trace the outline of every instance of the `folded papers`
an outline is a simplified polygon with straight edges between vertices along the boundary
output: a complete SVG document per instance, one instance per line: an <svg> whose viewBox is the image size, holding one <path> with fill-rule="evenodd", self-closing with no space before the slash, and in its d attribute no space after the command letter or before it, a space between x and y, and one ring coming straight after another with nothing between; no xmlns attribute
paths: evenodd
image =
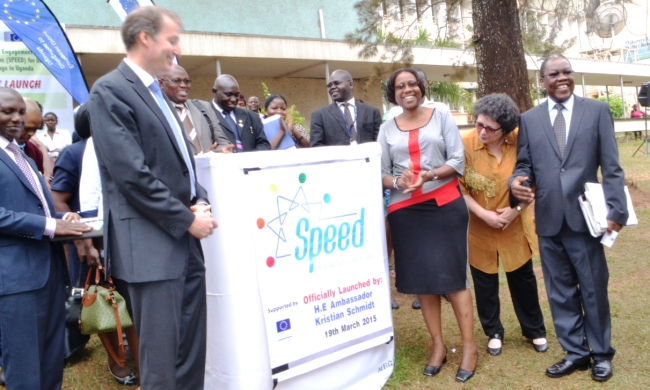
<svg viewBox="0 0 650 390"><path fill-rule="evenodd" d="M607 231L607 216L609 209L606 202L602 186L600 183L585 183L585 189L584 194L578 197L580 206L591 235L594 237L598 237ZM626 226L636 226L638 222L632 203L628 188L626 185L624 189L626 195L628 212L629 214Z"/></svg>

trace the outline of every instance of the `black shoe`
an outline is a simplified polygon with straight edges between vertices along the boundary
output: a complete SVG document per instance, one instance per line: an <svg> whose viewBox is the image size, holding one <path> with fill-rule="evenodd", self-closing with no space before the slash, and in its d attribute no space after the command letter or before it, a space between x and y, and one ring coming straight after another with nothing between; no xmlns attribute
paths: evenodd
<svg viewBox="0 0 650 390"><path fill-rule="evenodd" d="M420 304L419 299L416 298L413 302L412 304L412 308L417 310L422 308L421 307Z"/></svg>
<svg viewBox="0 0 650 390"><path fill-rule="evenodd" d="M391 300L391 306L393 310L395 310L399 309L399 304L398 304L393 300Z"/></svg>
<svg viewBox="0 0 650 390"><path fill-rule="evenodd" d="M553 378L558 378L563 377L569 375L578 370L582 371L586 371L589 367L589 360L583 361L579 361L573 362L563 359L563 360L553 365L546 369L546 376Z"/></svg>
<svg viewBox="0 0 650 390"><path fill-rule="evenodd" d="M433 376L437 375L440 371L443 364L444 365L447 361L447 347L445 347L445 355L443 359L442 364L439 366L432 366L426 365L424 370L423 375L428 376Z"/></svg>
<svg viewBox="0 0 650 390"><path fill-rule="evenodd" d="M109 372L115 379L119 384L126 386L135 386L138 382L138 380L136 376L132 373L122 378L115 376L111 370L110 366L108 366L108 370Z"/></svg>
<svg viewBox="0 0 650 390"><path fill-rule="evenodd" d="M609 380L613 375L613 371L611 363L611 360L604 359L600 360L594 360L594 365L592 369L591 376L593 380L603 382Z"/></svg>
<svg viewBox="0 0 650 390"><path fill-rule="evenodd" d="M548 347L548 342L539 345L533 343L533 339L529 339L529 341L533 346L533 347L536 352L543 353L547 351L549 346Z"/></svg>
<svg viewBox="0 0 650 390"><path fill-rule="evenodd" d="M471 371L467 371L462 369L459 367L455 379L457 382L464 383L466 382L473 377L476 371L476 369L478 365L478 360L479 354L477 348L476 355L477 357L475 369Z"/></svg>
<svg viewBox="0 0 650 390"><path fill-rule="evenodd" d="M490 348L489 345L486 349L488 353L492 356L497 356L501 354L502 352L503 341L504 337L503 333L499 334L495 334L491 336L490 337L489 341L493 339L497 339L501 341L502 346L498 348Z"/></svg>

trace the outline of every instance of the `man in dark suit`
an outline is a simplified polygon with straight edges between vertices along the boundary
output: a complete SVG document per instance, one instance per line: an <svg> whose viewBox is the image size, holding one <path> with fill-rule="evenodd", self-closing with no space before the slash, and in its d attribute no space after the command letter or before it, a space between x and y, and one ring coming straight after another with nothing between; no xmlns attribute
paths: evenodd
<svg viewBox="0 0 650 390"><path fill-rule="evenodd" d="M35 132L43 128L42 113L38 105L35 101L29 98L24 98L26 106L25 125L19 136L16 140L19 145L26 155L34 160L38 168L39 172L44 173L44 156L43 151L45 151L45 156L47 156L47 149L37 137L34 137Z"/></svg>
<svg viewBox="0 0 650 390"><path fill-rule="evenodd" d="M239 86L235 78L230 75L225 74L220 76L216 79L212 91L214 95L212 102L212 108L219 121L219 125L224 133L231 143L235 145L232 152L244 152L260 150L270 150L270 145L264 132L264 127L259 117L258 113L237 107L240 95Z"/></svg>
<svg viewBox="0 0 650 390"><path fill-rule="evenodd" d="M91 130L101 175L104 211L106 272L112 274L116 282L127 289L140 344L140 381L142 389L203 389L206 349L206 306L205 269L199 240L211 234L217 225L211 214L206 191L196 180L194 161L180 121L173 106L161 91L155 75L170 71L174 57L180 57L180 20L177 14L155 6L137 8L128 15L121 29L127 55L117 69L99 79L91 90L88 109L91 117Z"/></svg>
<svg viewBox="0 0 650 390"><path fill-rule="evenodd" d="M563 360L548 368L545 374L554 378L565 376L577 370L588 370L591 356L594 361L591 375L594 380L605 381L612 376L611 360L616 352L610 343L611 331L610 311L607 290L609 273L601 240L591 236L579 206L578 198L586 182L598 182L598 167L602 172L604 193L608 208L608 232L619 231L626 222L628 215L624 190L624 174L620 166L612 116L607 104L573 95L574 85L574 73L568 60L559 54L545 60L540 68L541 81L549 97L546 102L521 115L518 144L518 162L510 180L511 202L514 208L519 202L527 204L535 200L536 230L538 235L545 282L557 337L566 354Z"/></svg>
<svg viewBox="0 0 650 390"><path fill-rule="evenodd" d="M174 64L171 70L158 75L158 81L164 93L174 105L182 123L187 136L190 141L190 147L194 155L211 151L222 151L229 152L234 147L226 137L218 124L218 120L208 102L196 100L188 101L190 90L191 92L191 81L186 71L180 65Z"/></svg>
<svg viewBox="0 0 650 390"><path fill-rule="evenodd" d="M355 100L353 96L353 81L351 76L346 70L336 70L331 74L329 83L327 85L328 91L334 103L313 112L311 116L311 125L310 142L312 147L317 146L346 145L376 141L381 123L381 116L378 109Z"/></svg>
<svg viewBox="0 0 650 390"><path fill-rule="evenodd" d="M0 88L0 173L0 326L2 332L2 359L6 382L8 389L61 389L64 361L65 292L64 285L67 275L62 247L53 243L50 238L56 235L79 235L93 228L86 225L72 222L80 220L72 214L55 213L53 202L44 180L37 170L33 161L24 155L16 141L25 124L25 103L19 93L12 89Z"/></svg>

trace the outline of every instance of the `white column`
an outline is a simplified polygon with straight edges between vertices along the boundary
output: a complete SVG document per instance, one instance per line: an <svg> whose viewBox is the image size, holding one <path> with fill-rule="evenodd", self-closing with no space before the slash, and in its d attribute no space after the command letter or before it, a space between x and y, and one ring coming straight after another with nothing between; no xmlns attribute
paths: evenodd
<svg viewBox="0 0 650 390"><path fill-rule="evenodd" d="M325 76L326 84L329 84L329 80L330 75L329 66L328 62L325 62ZM331 104L332 102L331 95L330 97L329 92L327 92L328 100L328 104Z"/></svg>
<svg viewBox="0 0 650 390"><path fill-rule="evenodd" d="M624 86L623 77L624 76L620 75L620 81L621 93L621 97L623 108L623 118L627 118L628 117L627 112L626 105L625 107L626 98L625 100Z"/></svg>

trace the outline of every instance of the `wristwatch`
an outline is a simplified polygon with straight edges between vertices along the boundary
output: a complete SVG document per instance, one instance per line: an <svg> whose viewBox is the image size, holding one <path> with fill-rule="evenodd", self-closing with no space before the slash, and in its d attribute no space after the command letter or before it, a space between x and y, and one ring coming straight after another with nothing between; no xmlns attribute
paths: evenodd
<svg viewBox="0 0 650 390"><path fill-rule="evenodd" d="M435 173L436 172L432 170L428 172L432 173L433 177L433 179L434 181L439 179L438 175Z"/></svg>
<svg viewBox="0 0 650 390"><path fill-rule="evenodd" d="M521 215L521 214L523 210L521 206L519 204L518 206L517 204L516 209L520 215Z"/></svg>

